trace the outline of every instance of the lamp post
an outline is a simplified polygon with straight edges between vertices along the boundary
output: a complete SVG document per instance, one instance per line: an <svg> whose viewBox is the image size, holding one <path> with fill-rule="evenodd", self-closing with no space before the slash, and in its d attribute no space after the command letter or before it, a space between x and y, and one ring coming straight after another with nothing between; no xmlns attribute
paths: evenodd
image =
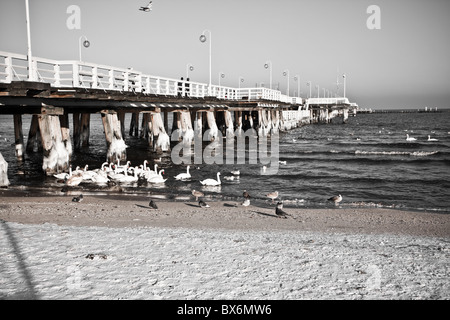
<svg viewBox="0 0 450 320"><path fill-rule="evenodd" d="M311 93L312 88L312 84L311 81L307 81L309 82L306 82L306 84L309 88L309 98L313 97L312 96L312 91Z"/></svg>
<svg viewBox="0 0 450 320"><path fill-rule="evenodd" d="M194 66L192 64L188 63L186 67L186 81L189 77L189 71L193 71L194 70Z"/></svg>
<svg viewBox="0 0 450 320"><path fill-rule="evenodd" d="M344 84L344 98L346 98L346 74L343 74Z"/></svg>
<svg viewBox="0 0 450 320"><path fill-rule="evenodd" d="M225 76L226 75L222 72L220 72L219 75L219 86L221 86L221 78L224 78Z"/></svg>
<svg viewBox="0 0 450 320"><path fill-rule="evenodd" d="M272 63L269 59L264 65L265 68L268 69L269 69L270 77L270 89L272 89Z"/></svg>
<svg viewBox="0 0 450 320"><path fill-rule="evenodd" d="M25 1L26 9L26 16L27 36L27 50L28 70L28 80L30 81L34 81L35 79L35 74L33 70L32 58L31 45L30 23L29 12L29 4L28 0Z"/></svg>
<svg viewBox="0 0 450 320"><path fill-rule="evenodd" d="M82 59L82 50L81 46L83 45L86 49L87 48L90 46L90 42L88 40L86 36L80 36L79 41L79 60L81 63ZM82 42L83 37L85 40Z"/></svg>
<svg viewBox="0 0 450 320"><path fill-rule="evenodd" d="M244 82L244 78L243 77L239 77L239 90L241 87L241 81L243 83Z"/></svg>
<svg viewBox="0 0 450 320"><path fill-rule="evenodd" d="M208 40L205 34L205 32L209 32L209 94L211 94L211 84L212 86L211 77L211 68L212 50L211 52L212 47L211 44L212 40L211 31L207 29L203 31L199 38L199 40L203 43L207 41Z"/></svg>
<svg viewBox="0 0 450 320"><path fill-rule="evenodd" d="M287 76L287 91L286 95L289 96L289 81L290 75L289 70L286 69L285 71L284 69L283 76Z"/></svg>
<svg viewBox="0 0 450 320"><path fill-rule="evenodd" d="M319 93L320 93L319 86L320 85L316 85L317 90L317 94L318 94L317 98L320 98Z"/></svg>
<svg viewBox="0 0 450 320"><path fill-rule="evenodd" d="M294 80L298 82L298 97L300 97L300 77L299 75L295 75L294 78Z"/></svg>

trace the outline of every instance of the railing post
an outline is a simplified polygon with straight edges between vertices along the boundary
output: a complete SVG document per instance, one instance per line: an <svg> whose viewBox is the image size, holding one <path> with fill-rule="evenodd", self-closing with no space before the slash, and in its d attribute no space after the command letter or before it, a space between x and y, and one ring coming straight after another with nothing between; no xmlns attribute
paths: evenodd
<svg viewBox="0 0 450 320"><path fill-rule="evenodd" d="M127 71L123 73L124 77L123 84L123 91L128 91L129 89L129 72Z"/></svg>
<svg viewBox="0 0 450 320"><path fill-rule="evenodd" d="M161 87L160 80L158 77L156 80L156 88L157 94L160 94L161 92Z"/></svg>
<svg viewBox="0 0 450 320"><path fill-rule="evenodd" d="M6 56L8 57L5 57L5 61L6 67L5 65L6 78L6 82L10 83L13 79L14 75L13 74L12 59L10 56Z"/></svg>
<svg viewBox="0 0 450 320"><path fill-rule="evenodd" d="M114 70L110 69L108 72L108 77L109 89L112 90L114 89Z"/></svg>
<svg viewBox="0 0 450 320"><path fill-rule="evenodd" d="M60 66L59 64L55 64L53 70L54 68L54 81L53 85L57 87L59 87L61 85L60 80Z"/></svg>
<svg viewBox="0 0 450 320"><path fill-rule="evenodd" d="M79 87L80 85L79 71L79 67L77 62L75 62L72 67L72 75L73 87Z"/></svg>
<svg viewBox="0 0 450 320"><path fill-rule="evenodd" d="M95 65L92 69L92 80L91 78L92 83L91 87L95 89L96 88L98 88L98 67L96 66Z"/></svg>

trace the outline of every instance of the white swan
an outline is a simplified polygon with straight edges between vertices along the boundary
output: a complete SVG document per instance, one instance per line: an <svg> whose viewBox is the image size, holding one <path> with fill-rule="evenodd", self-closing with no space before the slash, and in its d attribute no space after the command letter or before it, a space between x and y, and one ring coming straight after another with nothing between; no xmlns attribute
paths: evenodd
<svg viewBox="0 0 450 320"><path fill-rule="evenodd" d="M406 140L409 141L416 141L417 139L413 137L410 137L408 133L407 136Z"/></svg>
<svg viewBox="0 0 450 320"><path fill-rule="evenodd" d="M186 169L186 173L181 173L174 177L177 180L186 180L191 178L191 174L189 172L190 166L188 165Z"/></svg>
<svg viewBox="0 0 450 320"><path fill-rule="evenodd" d="M71 186L78 186L83 180L83 176L81 172L76 171L76 173L72 172L72 170L70 166L69 169L69 175L66 180L65 183L66 185Z"/></svg>
<svg viewBox="0 0 450 320"><path fill-rule="evenodd" d="M431 139L430 135L428 135L428 141L440 141L438 139L432 138Z"/></svg>
<svg viewBox="0 0 450 320"><path fill-rule="evenodd" d="M137 182L138 180L138 173L135 167L134 174L132 175L128 175L128 171L126 170L125 170L123 175L117 179L116 180L121 183L130 183Z"/></svg>
<svg viewBox="0 0 450 320"><path fill-rule="evenodd" d="M159 175L153 176L155 177L150 177L147 181L151 183L163 183L168 179L164 179L162 175L164 173L164 169L161 169L158 174Z"/></svg>
<svg viewBox="0 0 450 320"><path fill-rule="evenodd" d="M200 181L201 184L207 186L216 186L221 185L220 176L220 172L217 172L217 180L213 179L206 179L202 181Z"/></svg>

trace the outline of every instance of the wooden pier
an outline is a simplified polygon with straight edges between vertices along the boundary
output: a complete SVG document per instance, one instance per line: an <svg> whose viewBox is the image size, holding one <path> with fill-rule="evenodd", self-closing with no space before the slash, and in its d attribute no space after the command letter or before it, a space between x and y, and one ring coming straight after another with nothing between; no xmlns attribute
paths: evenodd
<svg viewBox="0 0 450 320"><path fill-rule="evenodd" d="M279 91L266 88L233 88L147 75L132 70L75 61L59 61L33 57L33 81L29 81L29 74L27 56L0 51L0 114L12 114L14 119L16 158L23 162L25 152L43 150L43 169L47 175L67 171L72 153L89 144L90 116L101 115L107 148L106 161L126 161L125 126L125 113L132 113L128 134L146 139L155 152L166 152L170 150L168 114L173 113L172 131L178 130L179 138L191 142L195 134L201 134L209 128L209 140L215 140L220 129L224 136L232 134L237 130L255 129L259 135L267 135L272 132L289 130L304 124L330 122L332 118L342 116L344 123L355 107L345 98L326 98L305 99L284 95ZM33 114L28 135L27 147L23 145L22 114ZM69 115L72 115L73 130L71 139Z"/></svg>

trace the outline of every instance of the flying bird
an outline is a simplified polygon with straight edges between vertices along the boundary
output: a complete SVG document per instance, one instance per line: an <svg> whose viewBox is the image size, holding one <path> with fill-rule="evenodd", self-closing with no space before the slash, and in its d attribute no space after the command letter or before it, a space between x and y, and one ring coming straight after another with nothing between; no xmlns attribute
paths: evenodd
<svg viewBox="0 0 450 320"><path fill-rule="evenodd" d="M150 1L147 6L143 7L139 7L141 8L138 10L145 12L150 12L152 9L152 2L154 1Z"/></svg>
<svg viewBox="0 0 450 320"><path fill-rule="evenodd" d="M72 202L81 202L83 200L83 196L81 193L78 197L74 197L72 200Z"/></svg>
<svg viewBox="0 0 450 320"><path fill-rule="evenodd" d="M158 209L157 205L156 204L152 199L149 203L149 206L153 209Z"/></svg>
<svg viewBox="0 0 450 320"><path fill-rule="evenodd" d="M341 195L339 194L338 196L334 196L328 199L330 201L332 201L336 204L334 205L338 205L338 202L339 204L342 200L343 199Z"/></svg>
<svg viewBox="0 0 450 320"><path fill-rule="evenodd" d="M199 206L203 208L208 208L210 207L207 203L202 200L199 201Z"/></svg>

